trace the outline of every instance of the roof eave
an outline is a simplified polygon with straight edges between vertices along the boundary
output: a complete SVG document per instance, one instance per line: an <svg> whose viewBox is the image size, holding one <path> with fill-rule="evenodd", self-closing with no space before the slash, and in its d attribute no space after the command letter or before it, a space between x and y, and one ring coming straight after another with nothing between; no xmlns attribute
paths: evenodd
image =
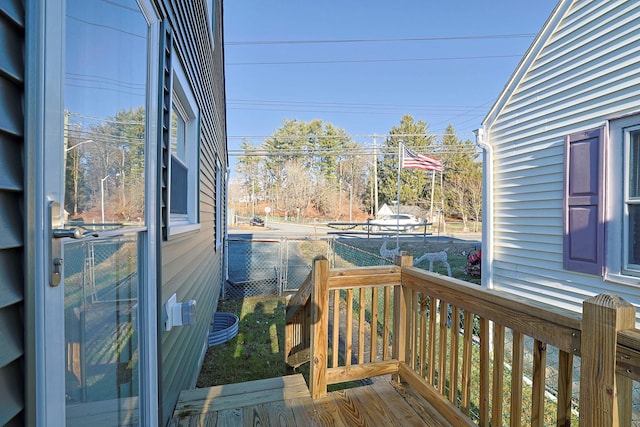
<svg viewBox="0 0 640 427"><path fill-rule="evenodd" d="M576 0L560 0L552 12L542 28L526 52L513 73L507 83L482 122L482 126L486 129L490 129L498 115L503 109L518 86L524 76L538 56L540 52L555 31L561 21L565 16L570 7Z"/></svg>

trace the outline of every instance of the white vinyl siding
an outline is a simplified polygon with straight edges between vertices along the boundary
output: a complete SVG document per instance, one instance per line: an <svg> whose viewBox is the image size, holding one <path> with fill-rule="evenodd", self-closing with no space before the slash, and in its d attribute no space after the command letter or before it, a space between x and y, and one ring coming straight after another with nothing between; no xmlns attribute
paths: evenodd
<svg viewBox="0 0 640 427"><path fill-rule="evenodd" d="M486 126L488 141L493 147L494 186L493 191L493 219L494 257L492 283L495 288L510 291L578 311L584 299L601 292L615 293L635 304L640 304L638 288L604 281L599 277L563 271L563 204L564 138L570 134L603 126L607 120L640 111L640 2L621 2L579 1L572 4L564 18L550 35L534 60L522 74L500 111L494 112Z"/></svg>

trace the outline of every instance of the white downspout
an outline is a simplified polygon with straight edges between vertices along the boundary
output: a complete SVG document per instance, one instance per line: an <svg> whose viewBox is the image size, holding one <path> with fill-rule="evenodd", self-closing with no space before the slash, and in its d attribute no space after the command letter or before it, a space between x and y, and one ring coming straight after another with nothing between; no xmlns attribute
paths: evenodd
<svg viewBox="0 0 640 427"><path fill-rule="evenodd" d="M482 268L481 285L486 288L493 289L493 282L492 278L493 274L492 268L493 264L493 252L494 248L493 235L493 155L492 146L485 141L485 135L484 128L480 128L474 131L476 138L476 143L483 151L483 182L482 219L482 257L481 264Z"/></svg>

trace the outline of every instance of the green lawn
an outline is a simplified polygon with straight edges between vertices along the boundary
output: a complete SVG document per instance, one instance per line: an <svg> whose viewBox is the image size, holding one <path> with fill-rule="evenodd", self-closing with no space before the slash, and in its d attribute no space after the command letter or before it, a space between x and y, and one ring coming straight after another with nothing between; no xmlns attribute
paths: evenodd
<svg viewBox="0 0 640 427"><path fill-rule="evenodd" d="M281 376L286 374L286 367L284 361L284 324L286 303L284 298L272 295L221 301L217 311L236 313L240 319L238 334L235 338L223 344L208 349L197 383L198 387L227 384Z"/></svg>
<svg viewBox="0 0 640 427"><path fill-rule="evenodd" d="M249 298L221 301L217 310L237 314L240 320L238 336L225 343L208 349L197 384L198 387L226 384L280 376L287 374L284 359L284 324L286 304L284 297L270 295ZM436 252L446 249L453 277L478 283L480 281L468 278L464 270L467 263L466 256L462 254L475 248L474 244L453 242L443 238L441 242L424 242L420 239L415 239L410 243L402 241L400 249L409 252L416 258L426 252ZM350 239L340 250L336 250L335 267L350 267L363 265L358 258L362 254L370 253L375 255L379 253L381 243L379 239ZM299 252L311 259L317 254L325 252L324 242L300 242ZM433 265L434 271L443 274L447 274L447 270L441 262ZM423 261L418 267L428 269L428 261ZM306 375L308 368L308 363L299 368ZM387 245L391 248L395 247L395 240ZM357 302L354 307L357 312Z"/></svg>

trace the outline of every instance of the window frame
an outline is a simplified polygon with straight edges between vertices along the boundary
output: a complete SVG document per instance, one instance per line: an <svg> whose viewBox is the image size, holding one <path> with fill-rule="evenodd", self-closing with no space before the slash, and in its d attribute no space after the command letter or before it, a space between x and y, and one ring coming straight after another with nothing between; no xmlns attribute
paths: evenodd
<svg viewBox="0 0 640 427"><path fill-rule="evenodd" d="M630 138L631 132L640 131L640 114L610 121L607 145L607 172L606 177L607 181L606 192L607 219L606 279L612 281L638 285L640 276L640 266L629 265L629 208ZM640 200L636 200L633 204L639 204Z"/></svg>
<svg viewBox="0 0 640 427"><path fill-rule="evenodd" d="M632 159L631 151L632 139L632 133L635 133L640 139L640 117L638 117L638 124L625 130L624 139L624 191L623 195L624 211L624 216L623 243L624 247L623 249L624 259L623 272L626 272L633 276L640 276L640 264L630 264L631 239L630 230L630 209L631 205L635 205L640 206L640 196L632 197L630 188ZM636 167L640 167L638 164Z"/></svg>
<svg viewBox="0 0 640 427"><path fill-rule="evenodd" d="M176 47L172 56L171 92L170 109L172 116L175 109L184 121L184 159L174 154L171 142L168 148L170 161L168 167L169 182L168 201L168 226L167 235L171 236L200 229L199 212L198 208L199 202L199 179L200 173L199 154L200 146L199 141L200 137L199 124L200 113L182 65L178 58ZM171 212L172 194L172 164L174 160L187 168L187 214ZM173 126L171 119L169 133L173 133Z"/></svg>

